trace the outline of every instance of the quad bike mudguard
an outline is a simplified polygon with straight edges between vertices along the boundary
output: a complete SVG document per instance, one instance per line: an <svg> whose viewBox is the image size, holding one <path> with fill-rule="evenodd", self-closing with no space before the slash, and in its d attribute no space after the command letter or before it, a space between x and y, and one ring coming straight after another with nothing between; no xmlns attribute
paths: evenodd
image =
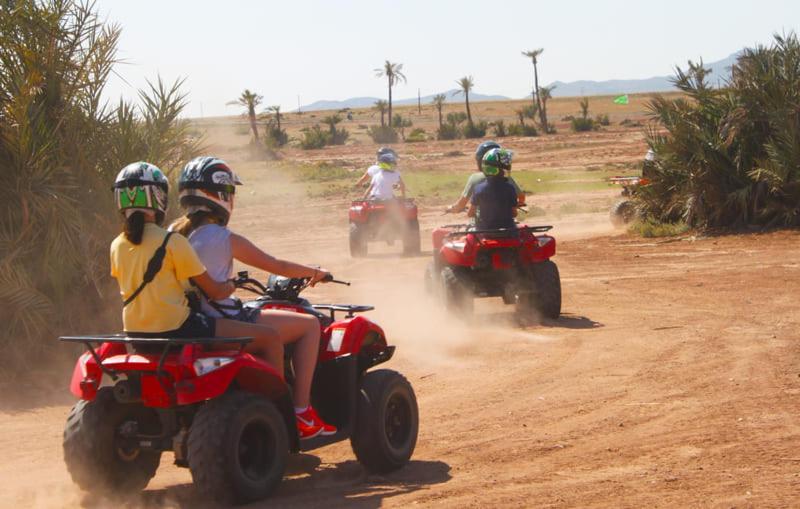
<svg viewBox="0 0 800 509"><path fill-rule="evenodd" d="M215 349L206 349L209 342L201 339L154 338L132 338L122 335L63 337L63 341L84 343L89 350L79 357L73 372L70 389L79 399L93 400L105 374L115 382L123 376L140 381L132 397L147 407L162 408L192 404L221 396L234 382L244 390L263 395L273 401L287 393L288 389L282 377L269 364L238 349L219 349L224 345L232 347L250 341L240 338L213 338ZM157 349L160 353L128 353L128 345L133 350L145 347L150 351ZM104 341L96 351L90 343Z"/></svg>
<svg viewBox="0 0 800 509"><path fill-rule="evenodd" d="M535 235L535 229L522 226L515 232L498 234L488 231L484 234L480 231L459 231L449 227L437 228L433 233L433 247L439 263L456 266L480 268L508 269L515 265L527 265L547 260L555 255L556 241L554 237L547 235Z"/></svg>
<svg viewBox="0 0 800 509"><path fill-rule="evenodd" d="M351 223L366 223L370 221L383 221L387 220L390 212L399 212L401 218L408 221L418 218L418 210L417 206L412 198L398 199L384 201L370 200L357 200L352 202L349 211L349 219Z"/></svg>

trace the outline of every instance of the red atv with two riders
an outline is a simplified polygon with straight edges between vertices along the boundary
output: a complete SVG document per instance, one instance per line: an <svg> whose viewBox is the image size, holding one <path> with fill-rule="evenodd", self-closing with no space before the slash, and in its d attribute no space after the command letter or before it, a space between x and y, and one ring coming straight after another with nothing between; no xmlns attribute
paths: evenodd
<svg viewBox="0 0 800 509"><path fill-rule="evenodd" d="M384 241L391 245L396 241L401 241L403 245L403 255L414 255L420 253L420 229L418 219L418 209L413 199L405 198L397 198L390 200L361 200L353 201L349 210L349 241L350 253L352 257L363 257L368 253L368 241Z"/></svg>
<svg viewBox="0 0 800 509"><path fill-rule="evenodd" d="M403 243L403 253L407 255L419 254L420 248L420 236L417 207L414 200L405 197L405 185L397 169L398 157L394 149L383 147L377 151L377 163L370 167L358 181L356 186L365 185L369 179L369 185L362 199L353 201L349 210L349 244L351 257L362 257L367 255L369 241L385 241L390 245L399 240ZM394 194L395 189L399 189L403 198L396 198Z"/></svg>
<svg viewBox="0 0 800 509"><path fill-rule="evenodd" d="M515 219L520 203L518 191L505 177L511 169L512 152L501 148L494 142L485 142L478 147L477 157L489 145L478 165L485 179L475 186L468 215L476 218L476 225L452 225L433 230L433 260L427 268L426 285L432 294L438 290L447 308L460 314L471 314L474 297L502 297L505 304L515 304L517 316L525 323L543 318L558 319L561 308L561 290L559 273L556 265L549 259L555 255L556 241L552 236L544 234L553 227L518 225Z"/></svg>
<svg viewBox="0 0 800 509"><path fill-rule="evenodd" d="M243 304L248 307L289 310L318 317L322 331L319 359L313 380L312 403L326 421L338 426L337 434L300 441L291 398L293 376L288 354L285 373L277 373L269 364L241 350L250 338L143 339L116 335L61 337L62 341L83 343L88 349L76 364L69 389L81 400L73 408L67 420L63 442L65 461L73 480L86 491L131 493L142 490L156 473L163 451L174 451L176 465L189 468L196 488L203 496L222 503L255 501L268 495L281 481L289 453L311 450L349 438L357 459L371 472L388 472L406 465L414 451L418 430L418 411L414 391L406 379L394 370L369 370L389 360L394 352L380 326L357 314L374 309L370 306L310 303L299 295L308 286L308 280L271 276L266 286L241 272L236 286L259 294L258 298Z"/></svg>
<svg viewBox="0 0 800 509"><path fill-rule="evenodd" d="M429 293L438 294L448 309L462 315L472 313L474 297L502 297L504 304L515 304L517 317L525 323L536 321L541 318L558 319L561 308L561 293L560 278L557 265L549 259L555 255L556 238L545 234L552 226L528 226L520 225L514 229L481 230L469 225L449 225L433 230L433 260L427 268L425 282Z"/></svg>

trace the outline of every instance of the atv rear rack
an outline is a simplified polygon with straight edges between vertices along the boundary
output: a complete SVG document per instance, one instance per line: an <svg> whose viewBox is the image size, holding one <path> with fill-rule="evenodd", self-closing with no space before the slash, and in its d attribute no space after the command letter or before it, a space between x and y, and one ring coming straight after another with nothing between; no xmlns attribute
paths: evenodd
<svg viewBox="0 0 800 509"><path fill-rule="evenodd" d="M550 230L554 227L549 225L535 226L522 226L515 228L489 229L471 229L466 225L448 225L441 228L465 228L458 230L446 233L445 238L467 234L514 234L526 230L535 233L543 233Z"/></svg>
<svg viewBox="0 0 800 509"><path fill-rule="evenodd" d="M76 336L59 336L59 341L84 344L101 370L115 381L120 377L116 371L104 366L92 343L108 343L163 345L163 347L155 373L159 376L159 383L161 383L161 376L165 374L163 366L171 346L193 344L238 344L242 348L253 340L253 337L239 337L229 338L207 337L182 338L132 337L122 334L97 334L99 335Z"/></svg>
<svg viewBox="0 0 800 509"><path fill-rule="evenodd" d="M350 305L328 304L315 304L311 306L317 310L326 310L330 311L330 316L332 320L335 319L335 312L338 311L347 313L346 318L353 318L354 314L374 310L374 306L368 305Z"/></svg>

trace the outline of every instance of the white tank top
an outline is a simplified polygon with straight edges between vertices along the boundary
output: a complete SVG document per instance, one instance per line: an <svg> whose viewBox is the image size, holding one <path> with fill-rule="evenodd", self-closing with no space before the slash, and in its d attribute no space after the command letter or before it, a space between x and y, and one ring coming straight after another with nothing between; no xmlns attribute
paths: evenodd
<svg viewBox="0 0 800 509"><path fill-rule="evenodd" d="M211 278L219 282L224 282L232 277L233 267L233 260L230 239L231 232L228 228L215 224L206 224L196 229L189 235L188 240L195 250ZM214 308L203 297L202 302L202 312L208 316L217 317L223 317L221 313ZM234 305L234 299L228 298L214 301L224 306Z"/></svg>

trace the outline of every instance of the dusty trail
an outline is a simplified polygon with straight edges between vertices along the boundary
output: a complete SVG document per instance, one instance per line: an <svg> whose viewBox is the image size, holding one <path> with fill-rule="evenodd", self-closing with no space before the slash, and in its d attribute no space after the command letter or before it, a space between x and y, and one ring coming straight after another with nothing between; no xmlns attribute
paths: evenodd
<svg viewBox="0 0 800 509"><path fill-rule="evenodd" d="M343 203L301 200L302 191L254 166L243 171L252 194L243 193L233 228L245 231L275 255L322 264L353 284L352 288L321 286L310 294L312 299L376 304L372 317L384 327L399 351L389 366L406 374L416 389L421 413L421 436L411 465L388 476L366 476L345 442L293 459L291 473L271 500L251 507L399 507L413 504L452 507L510 506L575 507L709 506L714 507L787 507L800 505L800 377L800 317L796 305L800 274L797 231L664 242L610 234L604 214L573 216L555 222L564 297L564 316L556 322L523 330L511 325L510 309L494 301L480 301L474 323L455 322L422 295L422 273L428 258L393 257L398 248L376 248L370 258L354 261L347 256ZM66 397L61 404L0 411L0 507L106 507L107 501L94 503L73 487L63 467L59 437L71 401ZM165 454L161 469L143 496L128 503L132 507L194 507L202 502L194 498L189 472L171 465L171 455ZM423 227L427 230L442 221L436 210L423 210Z"/></svg>

